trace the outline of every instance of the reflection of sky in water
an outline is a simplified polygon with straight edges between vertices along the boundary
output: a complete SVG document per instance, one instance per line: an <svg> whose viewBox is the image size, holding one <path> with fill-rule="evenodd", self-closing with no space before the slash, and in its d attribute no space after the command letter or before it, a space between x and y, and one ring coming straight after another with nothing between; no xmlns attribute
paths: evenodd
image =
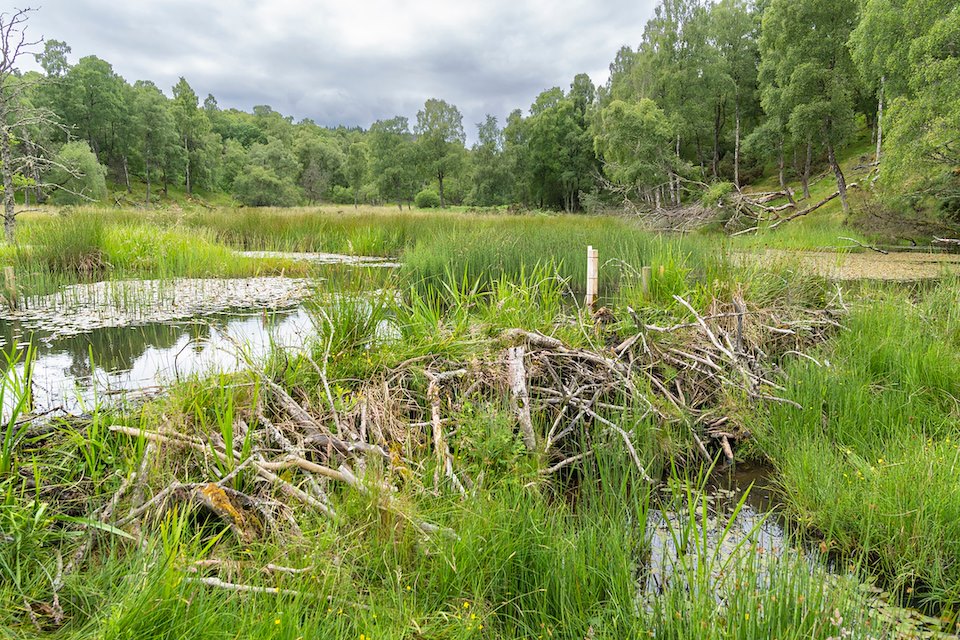
<svg viewBox="0 0 960 640"><path fill-rule="evenodd" d="M159 324L134 327L98 329L82 335L38 344L33 367L34 408L38 412L60 407L70 413L79 413L92 405L95 395L102 399L126 392L148 389L198 374L233 371L242 367L248 359L262 359L272 347L299 348L315 333L310 317L301 309L286 312L212 316L201 322ZM17 367L22 376L23 364Z"/></svg>
<svg viewBox="0 0 960 640"><path fill-rule="evenodd" d="M694 498L694 505L687 505L685 495L679 503L670 499L669 488L663 497L664 505L659 509L651 509L647 516L647 536L651 546L644 591L649 595L659 594L685 567L694 571L698 569L698 558L703 561L699 567L710 572L709 584L716 584L720 579L720 569L731 557L752 547L760 548L767 557L780 557L791 545L781 522L772 511L774 507L765 469L742 467L729 472L717 472L707 487L704 495ZM749 492L741 508L735 508L749 487ZM703 500L706 500L706 519L703 510ZM693 506L697 513L690 514L689 506Z"/></svg>

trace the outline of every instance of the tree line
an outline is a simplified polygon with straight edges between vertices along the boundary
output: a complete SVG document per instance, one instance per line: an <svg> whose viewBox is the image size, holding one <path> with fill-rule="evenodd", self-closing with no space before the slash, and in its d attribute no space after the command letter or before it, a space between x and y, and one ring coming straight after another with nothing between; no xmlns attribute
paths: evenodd
<svg viewBox="0 0 960 640"><path fill-rule="evenodd" d="M946 215L960 217L960 0L661 0L636 47L622 47L611 64L609 82L597 87L586 74L575 75L569 86L545 89L526 110L516 109L502 123L492 114L476 125L476 142L467 147L462 112L444 100L429 98L412 121L401 115L373 123L369 128L323 127L307 119L296 122L264 104L247 111L221 108L212 94L202 100L184 77L166 92L149 80L125 81L107 61L91 55L71 63L68 44L48 39L35 57L44 71L21 73L5 53L0 73L0 118L9 152L0 159L12 180L3 186L30 199L70 202L103 197L105 177L132 194L134 181L146 184L145 205L174 185L186 191L227 192L244 204L281 206L321 202L491 206L508 204L575 211L588 207L630 205L655 208L695 201L719 183L738 189L768 172L775 172L782 184L797 179L808 196L811 175L829 171L846 210L846 181L838 157L864 127L873 135L881 184L899 195L935 199ZM23 21L4 33L22 34Z"/></svg>

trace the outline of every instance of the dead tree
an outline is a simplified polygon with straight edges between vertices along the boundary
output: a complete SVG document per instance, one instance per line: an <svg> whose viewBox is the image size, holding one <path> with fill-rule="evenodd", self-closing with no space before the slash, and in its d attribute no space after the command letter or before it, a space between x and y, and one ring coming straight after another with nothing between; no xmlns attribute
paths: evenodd
<svg viewBox="0 0 960 640"><path fill-rule="evenodd" d="M29 140L28 130L33 127L56 125L55 117L50 111L33 107L26 99L26 95L32 84L23 79L17 67L17 61L21 56L32 53L32 49L43 42L43 38L31 39L27 33L27 22L34 8L24 8L0 13L0 107L0 174L2 174L4 231L8 242L13 243L16 218L14 176L23 175L35 180L40 174L40 168L48 164L50 155L35 141L23 145L20 140ZM15 146L20 146L19 153L15 153Z"/></svg>

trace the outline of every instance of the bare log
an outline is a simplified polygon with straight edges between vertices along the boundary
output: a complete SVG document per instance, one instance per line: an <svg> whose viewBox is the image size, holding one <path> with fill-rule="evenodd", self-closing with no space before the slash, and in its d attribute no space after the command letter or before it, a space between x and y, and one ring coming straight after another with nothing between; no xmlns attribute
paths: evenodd
<svg viewBox="0 0 960 640"><path fill-rule="evenodd" d="M509 381L511 389L511 408L519 422L522 439L528 451L535 451L537 447L536 436L533 429L524 363L524 350L522 346L508 348L507 361Z"/></svg>

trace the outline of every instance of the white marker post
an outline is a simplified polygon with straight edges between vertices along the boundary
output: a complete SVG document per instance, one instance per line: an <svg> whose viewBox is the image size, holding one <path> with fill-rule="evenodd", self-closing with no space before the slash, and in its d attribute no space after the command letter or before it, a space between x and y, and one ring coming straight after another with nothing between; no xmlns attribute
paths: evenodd
<svg viewBox="0 0 960 640"><path fill-rule="evenodd" d="M644 296L649 297L650 295L652 268L649 266L643 266L641 269L641 286L642 292Z"/></svg>
<svg viewBox="0 0 960 640"><path fill-rule="evenodd" d="M599 258L598 251L591 246L587 247L587 275L585 305L588 309L592 310L596 301L598 292Z"/></svg>

